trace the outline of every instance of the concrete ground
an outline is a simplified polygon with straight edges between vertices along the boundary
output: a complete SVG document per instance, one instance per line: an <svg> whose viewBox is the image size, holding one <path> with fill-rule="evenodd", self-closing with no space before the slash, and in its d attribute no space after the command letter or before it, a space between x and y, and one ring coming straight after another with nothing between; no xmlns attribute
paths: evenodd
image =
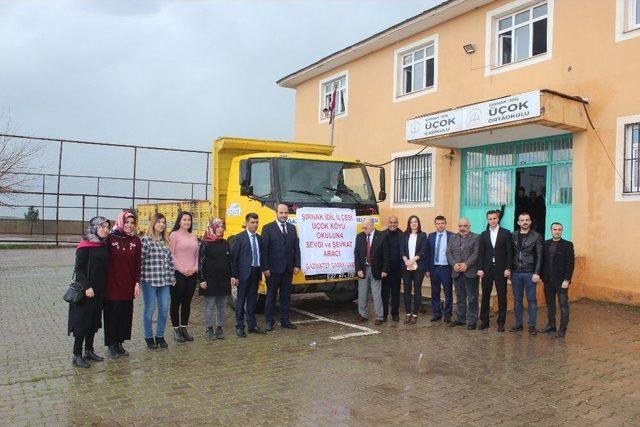
<svg viewBox="0 0 640 427"><path fill-rule="evenodd" d="M146 350L141 332L141 301L136 301L133 340L125 344L131 357L105 361L82 371L71 366L72 338L66 336L67 305L60 299L71 276L74 249L0 250L0 425L69 425L73 424L126 425L222 424L231 425L522 425L640 425L640 309L585 301L572 304L569 332L565 340L546 335L532 337L523 333L497 333L494 322L488 331L472 331L430 323L428 313L415 326L390 322L376 328L372 323L354 325L355 305L333 306L323 297L296 298L292 321L299 322L297 331L277 329L271 334L240 339L234 336L230 310L226 320L227 339L211 342L204 340L201 297L196 296L190 328L196 339L193 343L175 344L168 334L169 350ZM96 344L102 344L102 330L96 337ZM97 352L105 354L103 345L96 345ZM539 326L543 326L544 313L541 309ZM509 313L507 327L511 327L513 314Z"/></svg>

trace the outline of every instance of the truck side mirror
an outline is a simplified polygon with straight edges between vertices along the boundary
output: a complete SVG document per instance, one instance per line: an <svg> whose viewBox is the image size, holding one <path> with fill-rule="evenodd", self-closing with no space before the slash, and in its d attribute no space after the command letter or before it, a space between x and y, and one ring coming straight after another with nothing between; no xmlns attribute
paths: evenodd
<svg viewBox="0 0 640 427"><path fill-rule="evenodd" d="M240 191L241 195L246 196L253 195L253 187L249 184L251 184L251 162L247 160L242 160L240 163Z"/></svg>
<svg viewBox="0 0 640 427"><path fill-rule="evenodd" d="M386 184L386 175L385 170L384 168L380 168L379 180L380 182L380 190L378 196L379 201L381 202L385 200L386 198L386 190L385 192Z"/></svg>

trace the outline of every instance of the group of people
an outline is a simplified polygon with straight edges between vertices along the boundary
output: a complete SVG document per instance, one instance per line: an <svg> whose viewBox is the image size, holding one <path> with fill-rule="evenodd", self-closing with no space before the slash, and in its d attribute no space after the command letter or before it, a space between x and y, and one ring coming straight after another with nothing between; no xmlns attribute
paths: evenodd
<svg viewBox="0 0 640 427"><path fill-rule="evenodd" d="M369 291L373 297L376 326L387 320L389 313L394 321L399 321L400 288L403 283L405 324L416 324L422 303L422 283L425 276L430 277L431 293L432 323L443 321L453 327L466 325L469 330L488 329L491 294L495 285L498 303L497 331L504 332L507 306L507 279L511 280L514 301L515 323L510 332L523 331L523 299L526 294L528 317L528 331L532 335L555 332L558 338L565 337L569 320L568 290L573 273L575 258L573 244L562 238L563 226L557 222L551 224L551 239L544 241L542 235L531 228L532 222L530 213L520 212L518 216L518 230L511 232L499 225L500 211L492 210L486 213L487 229L478 235L470 231L471 225L468 219L462 217L458 223L458 233L448 232L446 217L439 215L434 218L435 231L427 235L422 230L420 219L416 215L409 216L405 232L399 230L398 217L390 216L385 231L376 231L371 218L362 220L362 232L357 235L355 245L355 262L358 279L358 321L365 322L369 319L367 307ZM548 323L541 331L536 330L537 307L536 288L541 280L544 284ZM556 300L560 307L560 324L556 323ZM456 293L456 313L453 317L453 289ZM481 285L482 295L479 305L479 289ZM444 305L440 300L444 290Z"/></svg>
<svg viewBox="0 0 640 427"><path fill-rule="evenodd" d="M245 215L245 230L228 240L224 238L225 224L219 217L210 221L201 242L192 232L192 215L188 212L180 212L169 234L165 216L157 213L152 216L145 236L138 238L136 213L131 210L121 211L112 229L109 219L99 216L91 219L76 250L75 278L82 286L85 297L81 304L69 306L68 333L74 335L73 364L84 369L105 359L94 351L94 337L104 321L104 340L109 356L114 359L129 355L122 343L131 339L134 299L143 294L143 336L149 349L168 348L164 335L169 312L176 342L194 341L188 330L192 299L197 288L204 299L205 336L209 339L222 339L226 304L232 287L236 287L235 322L236 335L244 339L249 334L264 334L274 329L276 299L280 304L279 318L282 329L298 329L290 320L291 281L300 270L300 249L296 228L288 222L289 206L279 203L275 220L264 226L258 234L259 218L255 212ZM494 284L498 295L498 331L504 331L507 302L507 278L511 279L515 304L515 331L523 330L523 294L527 297L529 333L536 335L536 283L543 280L548 310L548 324L541 332L557 332L558 338L565 335L569 319L568 290L574 267L573 244L562 238L562 225L554 222L550 228L553 238L544 242L540 234L531 229L531 216L523 211L518 218L519 230L512 233L499 226L499 211L488 211L487 229L479 235L471 232L469 220L459 219L458 233L448 232L446 217L438 216L434 219L435 231L426 235L416 215L409 216L405 232L400 230L397 216L389 216L386 230L377 231L371 218L361 220L362 232L357 235L354 248L355 269L358 281L358 322L368 321L367 301L372 293L376 325L382 324L390 313L393 321L399 321L400 288L403 283L405 324L416 324L422 305L422 285L425 275L431 279L432 322L443 320L451 326L467 325L468 329L488 329L490 297ZM263 274L266 279L265 325L261 328L255 316L259 282ZM556 297L560 302L561 320L557 329L555 314ZM457 313L453 319L453 288L457 296ZM482 299L478 318L479 280L482 284ZM151 322L157 310L156 332ZM444 291L444 306L440 301Z"/></svg>
<svg viewBox="0 0 640 427"><path fill-rule="evenodd" d="M99 216L91 219L77 248L74 272L76 281L82 285L84 296L82 303L69 306L68 333L74 335L73 364L84 369L105 359L94 351L94 335L104 324L104 335L109 357L114 359L129 355L122 343L131 339L134 299L143 295L143 333L148 349L168 348L164 334L169 313L173 327L175 341L182 343L195 340L188 330L192 299L197 288L204 299L205 334L208 339L224 339L223 327L227 300L233 286L237 287L236 332L239 337L245 337L245 312L248 332L262 334L273 329L276 297L280 294L280 322L283 329L297 329L289 319L289 306L292 276L300 270L299 243L295 227L288 222L288 206L278 205L277 220L264 226L261 235L257 233L258 215L252 212L245 217L246 231L235 236L231 243L224 238L225 224L220 218L210 220L201 243L192 231L192 214L180 211L170 234L167 230L167 219L157 212L150 219L147 232L142 238L138 238L136 213L130 209L120 212L112 229L109 219ZM265 309L266 327L258 326L255 315L259 281L263 273L267 277L268 292ZM157 319L155 333L152 323L156 311Z"/></svg>

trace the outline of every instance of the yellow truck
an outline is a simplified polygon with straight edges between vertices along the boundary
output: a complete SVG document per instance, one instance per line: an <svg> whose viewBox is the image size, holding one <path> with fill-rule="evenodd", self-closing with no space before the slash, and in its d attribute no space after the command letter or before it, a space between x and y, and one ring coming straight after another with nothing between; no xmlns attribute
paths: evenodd
<svg viewBox="0 0 640 427"><path fill-rule="evenodd" d="M145 221L153 212L164 213L170 223L180 210L194 209L194 232L201 236L208 220L215 217L224 218L226 225L226 235L230 237L243 231L245 215L250 212L258 213L260 220L260 228L265 224L274 220L277 204L283 203L289 206L289 221L296 225L296 210L306 207L346 208L354 210L358 223L364 217L371 217L378 225L379 213L378 202L386 198L384 169L379 168L380 189L377 199L370 179L366 164L360 160L332 157L334 146L278 141L233 138L223 137L213 142L212 180L213 188L211 202L199 201L138 206L141 230L145 230ZM293 293L311 293L324 292L333 302L351 302L357 295L357 286L352 273L306 275L303 271L293 277ZM263 280L260 285L261 299L267 293Z"/></svg>

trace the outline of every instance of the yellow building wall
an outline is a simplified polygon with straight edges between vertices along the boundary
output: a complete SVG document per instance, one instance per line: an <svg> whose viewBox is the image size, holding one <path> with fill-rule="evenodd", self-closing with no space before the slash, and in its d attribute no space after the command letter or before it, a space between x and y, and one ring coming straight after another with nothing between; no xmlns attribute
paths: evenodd
<svg viewBox="0 0 640 427"><path fill-rule="evenodd" d="M329 144L330 126L319 121L320 80L348 69L348 115L336 119L334 140L337 155L353 157L373 163L389 161L392 153L422 148L405 140L405 121L416 116L490 99L537 89L549 89L589 98L588 108L602 143L592 129L573 134L573 238L578 256L585 257L584 282L584 297L640 305L640 227L640 202L615 202L615 182L617 175L608 157L615 163L616 147L616 118L640 113L640 37L620 42L615 41L615 0L555 0L551 59L492 76L485 76L485 32L487 12L510 2L497 1L370 54L302 83L296 87L295 140ZM438 33L437 91L405 101L393 103L394 51L399 48ZM392 213L400 217L401 225L411 213L419 215L428 231L433 229L432 218L439 213L449 217L450 229L455 230L460 208L460 151L451 163L444 157L448 149L435 149L434 208L391 208L388 200L381 205L382 219ZM476 53L468 56L461 47L469 42L475 45ZM387 166L387 194L392 184L391 167Z"/></svg>

